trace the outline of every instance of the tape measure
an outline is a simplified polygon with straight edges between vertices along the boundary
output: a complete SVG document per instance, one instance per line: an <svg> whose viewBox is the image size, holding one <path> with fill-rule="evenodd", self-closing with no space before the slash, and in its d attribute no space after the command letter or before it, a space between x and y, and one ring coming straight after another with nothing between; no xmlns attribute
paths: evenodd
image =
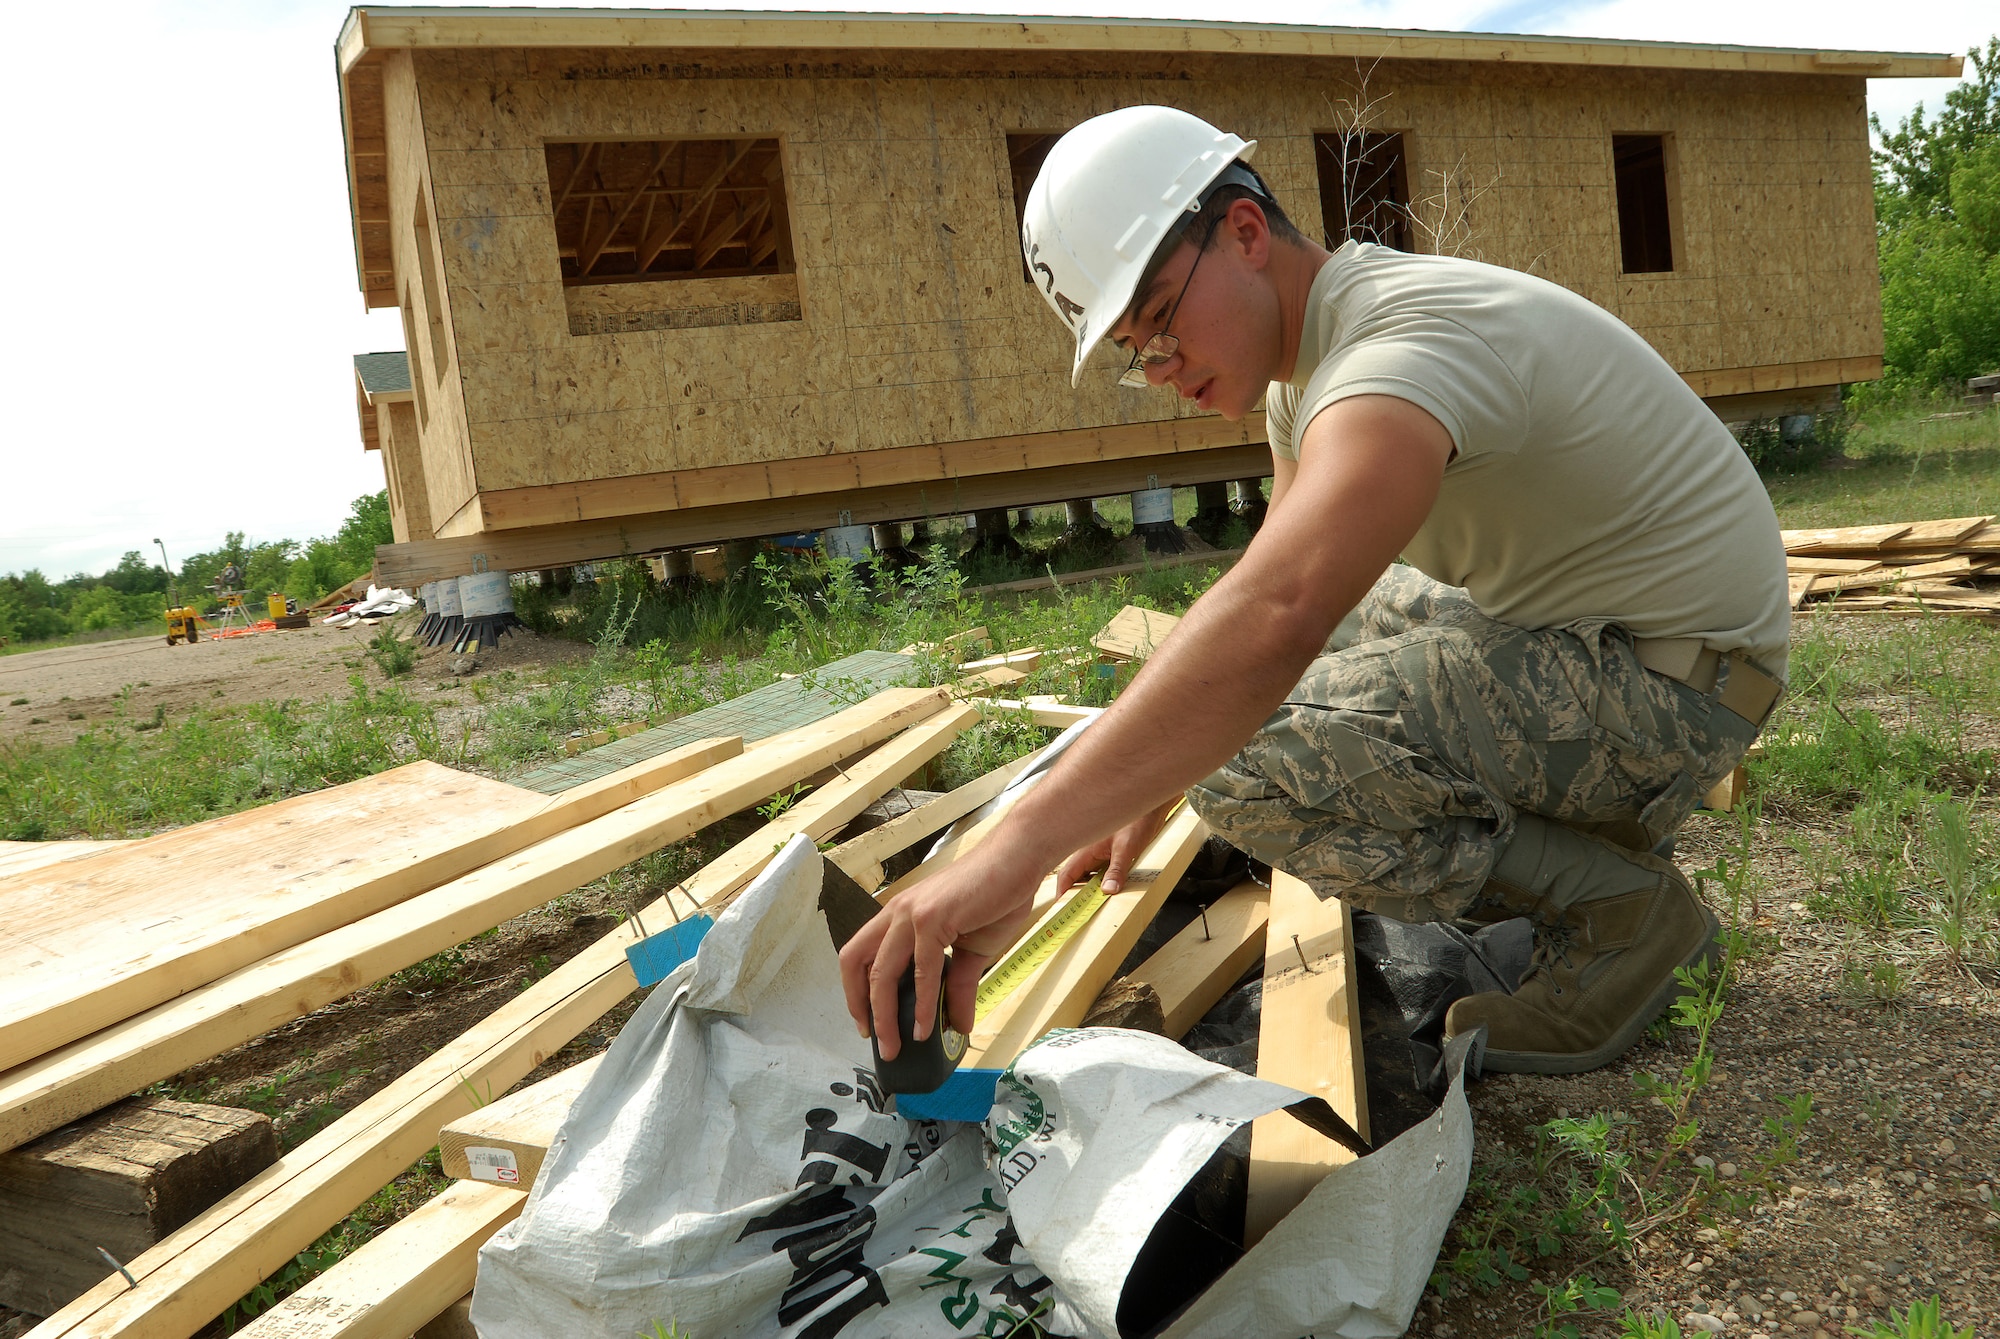
<svg viewBox="0 0 2000 1339"><path fill-rule="evenodd" d="M1032 934L981 977L976 996L976 1014L983 1017L1022 984L1084 926L1109 897L1101 888L1101 876L1095 876L1086 884L1067 895L1067 901Z"/></svg>

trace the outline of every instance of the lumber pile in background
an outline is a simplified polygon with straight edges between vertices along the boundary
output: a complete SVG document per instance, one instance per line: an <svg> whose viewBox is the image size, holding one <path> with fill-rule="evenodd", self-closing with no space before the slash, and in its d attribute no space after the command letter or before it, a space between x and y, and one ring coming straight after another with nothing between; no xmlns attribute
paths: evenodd
<svg viewBox="0 0 2000 1339"><path fill-rule="evenodd" d="M1990 514L1940 520L1782 532L1793 608L1842 613L1908 615L1934 612L1991 621L2000 618L2000 529Z"/></svg>

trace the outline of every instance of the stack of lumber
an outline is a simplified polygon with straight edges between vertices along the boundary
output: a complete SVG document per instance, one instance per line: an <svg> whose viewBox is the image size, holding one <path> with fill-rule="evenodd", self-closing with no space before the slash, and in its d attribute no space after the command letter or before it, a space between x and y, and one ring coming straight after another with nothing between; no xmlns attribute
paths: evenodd
<svg viewBox="0 0 2000 1339"><path fill-rule="evenodd" d="M1930 612L1993 620L2000 616L2000 529L1990 514L1940 520L1783 532L1792 605L1840 613L1908 615Z"/></svg>
<svg viewBox="0 0 2000 1339"><path fill-rule="evenodd" d="M484 863L280 950L0 1074L0 1133L14 1142L369 981L812 776L822 783L706 866L229 1195L134 1259L34 1330L37 1339L191 1336L437 1144L453 1186L241 1330L247 1339L461 1333L480 1245L518 1213L548 1147L594 1060L509 1094L510 1089L638 988L625 952L646 926L725 908L795 833L826 843L990 712L1024 712L1053 729L1096 714L1049 700L963 702L949 689L892 689L830 718L734 752L726 740L679 762L680 778L494 857L490 848L544 812L476 786L499 811L482 830ZM1356 1127L1366 1129L1346 911L1290 883L1239 886L1120 982L1117 971L1206 838L1204 825L1186 809L1173 816L1136 863L1125 892L1102 902L980 1019L967 1063L1001 1066L1050 1029L1079 1026L1110 987L1151 996L1167 1033L1183 1035L1252 964L1265 959L1264 1071L1327 1098ZM992 802L1029 761L1020 759L830 848L827 857L885 901L969 852L995 828ZM1253 1130L1251 1231L1276 1223L1347 1152L1285 1116ZM913 875L883 886L883 861L952 827L951 836ZM1047 880L1027 935L1079 894ZM62 871L145 848L143 841L43 868ZM219 950L189 925L183 937L211 955ZM112 975L129 982L146 976L128 965Z"/></svg>

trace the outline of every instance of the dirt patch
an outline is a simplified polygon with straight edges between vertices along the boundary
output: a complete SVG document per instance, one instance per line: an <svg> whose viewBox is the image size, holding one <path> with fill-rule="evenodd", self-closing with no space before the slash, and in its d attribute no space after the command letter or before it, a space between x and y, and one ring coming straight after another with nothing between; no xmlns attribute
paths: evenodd
<svg viewBox="0 0 2000 1339"><path fill-rule="evenodd" d="M162 636L57 648L0 657L0 742L70 743L81 730L111 720L121 709L127 717L143 720L162 708L170 718L225 702L314 701L350 692L350 675L365 670L372 685L382 681L365 654L375 627L337 629L315 624L309 628L203 640L169 647ZM478 654L480 673L528 669L587 658L592 648L576 642L541 637L522 627ZM416 674L429 680L447 677L444 652L426 648ZM414 614L390 622L399 633L415 627Z"/></svg>
<svg viewBox="0 0 2000 1339"><path fill-rule="evenodd" d="M1668 1313L1690 1337L1717 1323L1721 1333L1839 1337L1936 1293L1946 1319L1976 1325L2000 1315L2000 1224L1991 1199L2000 1170L2000 992L1948 970L1940 953L1920 965L1907 991L1891 1006L1853 998L1842 977L1852 928L1820 920L1805 909L1810 880L1789 851L1767 837L1757 863L1772 890L1753 925L1760 952L1744 962L1713 1037L1716 1071L1691 1113L1701 1122L1701 1136L1667 1173L1687 1181L1696 1157L1706 1157L1739 1184L1772 1142L1763 1127L1785 1098L1809 1091L1815 1104L1794 1164L1779 1170L1781 1197L1764 1196L1744 1213L1691 1217L1644 1242L1633 1261L1581 1261L1564 1252L1534 1270L1534 1281L1556 1286L1582 1270L1624 1294L1621 1306ZM1684 1035L1643 1042L1611 1068L1575 1077L1494 1076L1470 1092L1480 1163L1532 1158L1536 1143L1529 1128L1559 1116L1609 1111L1665 1122L1633 1089L1636 1072L1674 1072L1692 1055ZM1409 1333L1438 1339L1537 1334L1540 1305L1523 1280L1518 1286L1424 1302ZM1678 861L1697 869L1723 850L1722 821L1698 815L1681 837ZM1585 1337L1622 1334L1615 1319L1571 1317ZM1459 1247L1456 1224L1445 1254Z"/></svg>

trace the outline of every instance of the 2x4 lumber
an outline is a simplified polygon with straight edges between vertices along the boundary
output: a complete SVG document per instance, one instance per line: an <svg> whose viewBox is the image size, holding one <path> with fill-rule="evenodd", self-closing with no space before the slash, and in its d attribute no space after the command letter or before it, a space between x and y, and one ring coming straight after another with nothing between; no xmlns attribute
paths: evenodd
<svg viewBox="0 0 2000 1339"><path fill-rule="evenodd" d="M1123 890L1111 896L1032 976L976 1023L963 1065L999 1067L1009 1064L1027 1047L1051 1029L1078 1026L1206 840L1207 828L1192 810L1182 806L1138 858Z"/></svg>
<svg viewBox="0 0 2000 1339"><path fill-rule="evenodd" d="M1053 467L936 477L887 486L786 494L772 499L720 505L666 503L635 491L614 518L570 521L563 518L526 530L488 528L487 493L476 494L438 528L439 538L377 546L376 580L410 589L421 582L470 574L479 558L495 568L525 570L835 525L898 521L1004 506L1032 505L1076 496L1103 496L1149 486L1165 487L1231 480L1269 471L1270 449L1260 444L1196 448L1171 454L1089 459ZM786 462L785 467L757 466L760 477L784 480L793 466L815 462ZM1176 424L1207 424L1215 419L1175 420Z"/></svg>
<svg viewBox="0 0 2000 1339"><path fill-rule="evenodd" d="M281 952L170 1002L0 1075L0 1148L11 1147L345 996L715 822L938 709L940 690L899 689L874 700L877 719L858 730L851 710L686 777L609 814L349 926ZM736 738L697 742L652 761L660 774L741 746ZM593 784L614 797L621 783L616 773Z"/></svg>
<svg viewBox="0 0 2000 1339"><path fill-rule="evenodd" d="M524 1194L532 1188L548 1150L574 1102L601 1062L602 1056L594 1056L528 1087L520 1089L443 1126L439 1138L441 1168L447 1177L497 1184ZM486 1157L477 1168L471 1162L467 1149L504 1152L513 1164L513 1180L495 1174L495 1161Z"/></svg>
<svg viewBox="0 0 2000 1339"><path fill-rule="evenodd" d="M1336 897L1322 901L1299 879L1276 870L1272 876L1257 1068L1257 1076L1323 1098L1365 1138L1368 1132L1350 908ZM1253 1121L1244 1244L1251 1247L1282 1219L1334 1168L1353 1159L1353 1153L1282 1111Z"/></svg>
<svg viewBox="0 0 2000 1339"><path fill-rule="evenodd" d="M1041 701L1031 698L1025 700L1013 699L983 698L973 703L987 715L1004 715L1026 712L1037 726L1062 729L1102 714L1104 708Z"/></svg>
<svg viewBox="0 0 2000 1339"><path fill-rule="evenodd" d="M483 783L473 791L474 799L494 796L507 802L498 816L519 815L512 825L463 848L445 878L435 878L440 865L414 862L406 871L393 871L354 895L364 913L386 900L391 907L408 899L392 895L404 887L449 883L457 867L472 868L482 855L501 860L533 844L592 821L743 751L739 737L701 740L547 799L509 787L494 793ZM169 981L182 987L177 994L161 994L163 987L144 978L125 977L108 983L79 982L65 997L74 1002L89 984L101 987L85 1008L72 1005L80 1016L57 1019L34 1018L18 1029L10 1027L7 1041L0 1044L0 1093L11 1093L29 1069L39 1074L65 1070L69 1052L94 1040L89 1023L96 1022L98 1032L115 1028L138 1015L188 999L211 983L254 965L240 960L253 945L276 942L278 954L339 928L337 924L313 934L293 926L286 934L245 935L226 952L206 953L198 970L189 964ZM459 785L458 774L423 763L413 777L420 787L405 797L422 812L423 785ZM372 833L365 826L354 832L319 833L320 841L365 841ZM0 1114L0 1148L15 1146L21 1137L8 1138L11 1116ZM104 1095L102 1084L92 1087L107 1100L154 1080L145 1079ZM155 1052L147 1045L151 1068L166 1062L167 1051ZM324 962L326 946L296 956ZM54 1052L65 1056L51 1068L36 1063ZM329 913L305 924L309 932L333 917ZM408 961L415 962L437 949L429 949ZM0 1112L7 1111L7 1097L0 1097ZM154 1075L165 1078L181 1065ZM370 918L358 913L347 923ZM64 1120L94 1108L85 1106Z"/></svg>
<svg viewBox="0 0 2000 1339"><path fill-rule="evenodd" d="M1612 41L1592 39L1207 22L1043 18L1005 19L981 16L774 16L767 18L699 13L682 16L572 12L457 15L447 10L356 10L351 14L339 43L342 72L351 70L372 52L410 47L648 47L945 49L1279 55L1371 60L1411 59L1638 68L1815 74L1844 69L1877 77L1958 77L1962 58L1939 53L1858 52Z"/></svg>
<svg viewBox="0 0 2000 1339"><path fill-rule="evenodd" d="M520 1214L526 1197L503 1188L459 1180L237 1332L244 1339L406 1339L465 1294L475 1282L478 1251L490 1237Z"/></svg>
<svg viewBox="0 0 2000 1339"><path fill-rule="evenodd" d="M1209 905L1198 917L1125 977L1130 982L1151 987L1160 1002L1164 1019L1163 1035L1179 1040L1198 1022L1264 954L1271 892L1248 878Z"/></svg>
<svg viewBox="0 0 2000 1339"><path fill-rule="evenodd" d="M138 1285L114 1274L31 1333L34 1339L186 1339L430 1148L444 1124L474 1108L467 1091L509 1088L638 988L624 951L633 934L623 926L573 957L315 1136L262 1175L126 1266ZM663 924L702 906L717 907L766 865L779 845L800 830L817 840L867 806L894 778L861 779L866 761L734 847L690 880L642 909L637 919ZM936 713L944 700L940 690L892 690L795 734L831 741L835 757L875 742L910 721L912 711Z"/></svg>
<svg viewBox="0 0 2000 1339"><path fill-rule="evenodd" d="M932 835L997 796L1013 778L1028 765L1034 755L1026 755L844 842L827 853L829 859L861 887L872 890L881 884L885 859Z"/></svg>
<svg viewBox="0 0 2000 1339"><path fill-rule="evenodd" d="M544 796L420 761L340 786L200 823L12 878L0 887L0 1069L22 1063L270 954L395 903L534 841L534 816L550 803Z"/></svg>
<svg viewBox="0 0 2000 1339"><path fill-rule="evenodd" d="M1155 570L1195 564L1210 564L1226 570L1242 557L1246 549L1234 549L1174 555L1164 555L1146 560L1067 573L1047 574L1039 577L965 588L965 595L985 595L1030 592L1122 576L1141 574Z"/></svg>

